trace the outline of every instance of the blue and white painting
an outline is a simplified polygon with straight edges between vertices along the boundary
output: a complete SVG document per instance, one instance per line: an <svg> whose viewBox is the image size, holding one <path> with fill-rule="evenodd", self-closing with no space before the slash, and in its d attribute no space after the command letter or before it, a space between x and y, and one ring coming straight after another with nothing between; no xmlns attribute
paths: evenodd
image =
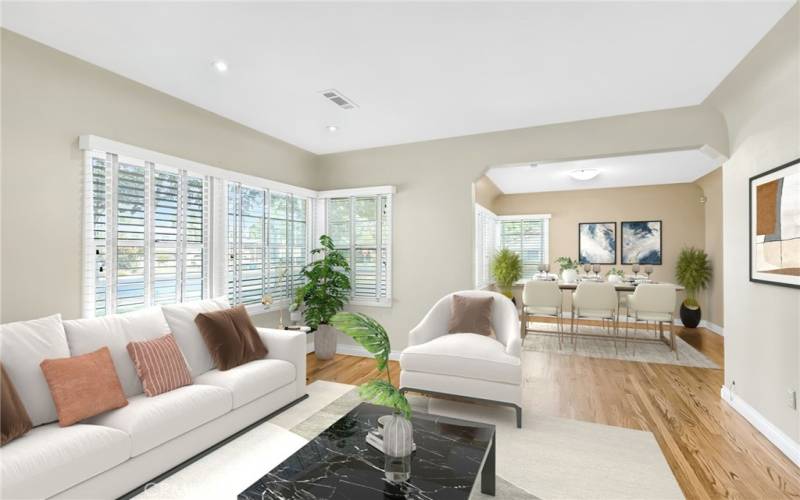
<svg viewBox="0 0 800 500"><path fill-rule="evenodd" d="M609 222L607 223L579 223L579 260L581 264L616 264L616 222Z"/></svg>
<svg viewBox="0 0 800 500"><path fill-rule="evenodd" d="M662 258L661 221L638 221L634 222L621 222L622 244L621 246L622 258L621 264L629 264L662 265Z"/></svg>

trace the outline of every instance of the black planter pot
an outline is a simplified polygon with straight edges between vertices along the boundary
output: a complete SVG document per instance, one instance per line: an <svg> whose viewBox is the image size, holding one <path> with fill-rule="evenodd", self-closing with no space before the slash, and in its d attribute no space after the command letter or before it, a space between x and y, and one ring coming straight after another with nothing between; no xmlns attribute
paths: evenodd
<svg viewBox="0 0 800 500"><path fill-rule="evenodd" d="M699 306L696 308L689 308L684 304L682 302L680 309L680 314L681 320L684 326L688 328L697 328L700 322L701 318L701 310Z"/></svg>

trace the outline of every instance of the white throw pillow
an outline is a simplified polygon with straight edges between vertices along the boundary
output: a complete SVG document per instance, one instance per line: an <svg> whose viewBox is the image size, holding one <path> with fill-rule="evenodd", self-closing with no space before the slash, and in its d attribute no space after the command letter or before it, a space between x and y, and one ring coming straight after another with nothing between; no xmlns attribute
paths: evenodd
<svg viewBox="0 0 800 500"><path fill-rule="evenodd" d="M194 378L214 368L214 364L204 340L194 320L199 313L210 312L230 307L226 297L189 302L162 307L163 313L176 340L188 363L192 377Z"/></svg>
<svg viewBox="0 0 800 500"><path fill-rule="evenodd" d="M42 360L69 357L70 354L60 314L43 318L0 325L0 358L21 399L34 426L56 421L58 417L48 384L40 367Z"/></svg>
<svg viewBox="0 0 800 500"><path fill-rule="evenodd" d="M170 331L160 307L155 306L127 313L84 319L63 321L71 356L75 356L95 351L104 346L108 347L125 395L129 397L143 393L143 387L126 347L129 342L148 340L166 335Z"/></svg>

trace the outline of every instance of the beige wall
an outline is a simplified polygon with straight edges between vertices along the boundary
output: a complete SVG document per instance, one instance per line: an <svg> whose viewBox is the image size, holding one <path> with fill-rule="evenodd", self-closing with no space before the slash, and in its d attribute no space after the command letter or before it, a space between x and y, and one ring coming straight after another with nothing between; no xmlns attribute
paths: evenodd
<svg viewBox="0 0 800 500"><path fill-rule="evenodd" d="M697 180L696 184L701 188L706 199L704 206L705 225L704 248L710 259L713 269L712 280L709 287L704 293L703 318L720 327L724 327L724 271L723 248L722 177L722 168L718 168Z"/></svg>
<svg viewBox="0 0 800 500"><path fill-rule="evenodd" d="M494 204L496 199L503 193L494 183L491 179L484 175L479 178L474 184L475 198L475 202L483 207L491 210L491 208Z"/></svg>
<svg viewBox="0 0 800 500"><path fill-rule="evenodd" d="M749 177L800 157L800 9L796 5L716 89L708 99L708 103L719 108L727 120L731 151L730 159L723 164L723 203L725 262L725 383L729 386L735 381L735 393L797 443L800 439L800 415L787 404L787 390L800 388L800 290L749 282L748 193Z"/></svg>
<svg viewBox="0 0 800 500"><path fill-rule="evenodd" d="M662 266L654 266L653 279L665 282L675 282L674 272L679 250L685 246L704 247L705 220L703 207L699 201L703 191L695 183L571 191L502 195L496 198L491 209L498 215L513 215L551 213L549 237L549 259L554 273L559 269L555 261L560 256L578 258L578 223L583 222L616 222L618 242L621 237L620 221L662 220ZM621 266L620 244L617 244L617 268L623 267L627 274L631 272L630 266ZM612 266L604 264L601 273L607 272Z"/></svg>
<svg viewBox="0 0 800 500"><path fill-rule="evenodd" d="M2 190L1 194L2 282L0 293L0 321L7 322L61 312L65 318L74 318L80 315L81 263L82 156L76 145L80 134L94 134L130 144L224 168L304 186L315 186L314 155L186 103L2 29Z"/></svg>
<svg viewBox="0 0 800 500"><path fill-rule="evenodd" d="M728 387L735 381L735 393L797 443L800 439L800 415L787 404L787 390L797 390L800 385L800 290L749 282L748 200L749 177L800 157L800 9L796 5L734 70L707 99L707 103L719 108L727 122L730 146L730 159L723 164L723 190L725 321L725 380Z"/></svg>
<svg viewBox="0 0 800 500"><path fill-rule="evenodd" d="M570 123L327 155L320 157L320 172L322 186L327 189L388 184L398 186L394 202L393 283L394 304L392 308L358 308L382 322L390 333L394 351L406 346L408 332L423 316L435 301L446 293L472 287L473 245L473 184L491 165L539 160L573 159L659 150L680 149L708 144L723 153L727 153L727 139L721 116L714 110L701 106Z"/></svg>

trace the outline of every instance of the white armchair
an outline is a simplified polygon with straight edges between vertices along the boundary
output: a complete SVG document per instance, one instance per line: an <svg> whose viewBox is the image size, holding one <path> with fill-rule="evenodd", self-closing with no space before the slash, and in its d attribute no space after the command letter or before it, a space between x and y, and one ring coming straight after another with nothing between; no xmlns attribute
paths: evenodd
<svg viewBox="0 0 800 500"><path fill-rule="evenodd" d="M402 353L400 359L401 372L400 379L401 391L411 391L434 395L453 395L474 400L514 407L516 412L517 427L521 427L522 380L520 322L516 307L507 297L495 292L469 290L452 293L439 300L416 327L409 333L409 345ZM493 296L491 320L496 339L472 333L448 333L448 323L451 313L452 297L456 295L482 297Z"/></svg>

